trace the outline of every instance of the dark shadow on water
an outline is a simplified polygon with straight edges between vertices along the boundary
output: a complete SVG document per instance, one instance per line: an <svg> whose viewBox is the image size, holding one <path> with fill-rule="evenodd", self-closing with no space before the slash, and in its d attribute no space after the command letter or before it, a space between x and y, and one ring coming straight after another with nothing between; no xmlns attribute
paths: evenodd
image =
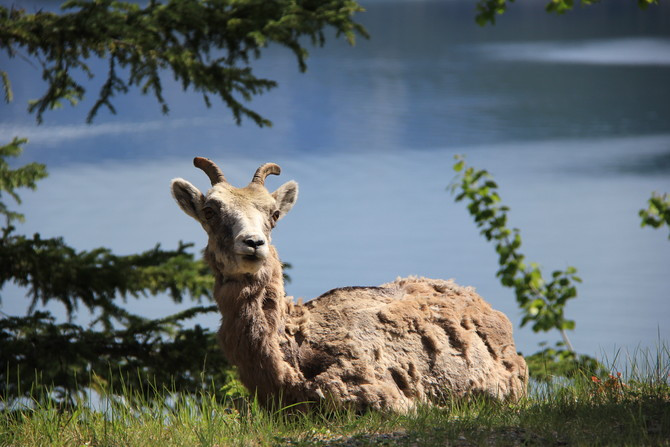
<svg viewBox="0 0 670 447"><path fill-rule="evenodd" d="M618 173L650 176L670 176L670 147L667 152L661 153L649 154L630 156L616 160L608 167L611 172Z"/></svg>

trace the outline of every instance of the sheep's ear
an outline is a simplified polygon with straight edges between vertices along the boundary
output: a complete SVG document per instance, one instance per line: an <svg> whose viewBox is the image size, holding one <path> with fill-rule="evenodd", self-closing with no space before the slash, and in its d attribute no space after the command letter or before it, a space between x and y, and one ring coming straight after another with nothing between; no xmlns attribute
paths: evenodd
<svg viewBox="0 0 670 447"><path fill-rule="evenodd" d="M199 221L201 220L199 216L204 200L204 195L194 186L189 182L181 178L177 178L171 181L171 190L174 198L181 209L190 216Z"/></svg>
<svg viewBox="0 0 670 447"><path fill-rule="evenodd" d="M298 196L298 184L294 181L289 181L281 186L275 191L272 194L277 203L280 213L279 218L281 218L290 211L297 200Z"/></svg>

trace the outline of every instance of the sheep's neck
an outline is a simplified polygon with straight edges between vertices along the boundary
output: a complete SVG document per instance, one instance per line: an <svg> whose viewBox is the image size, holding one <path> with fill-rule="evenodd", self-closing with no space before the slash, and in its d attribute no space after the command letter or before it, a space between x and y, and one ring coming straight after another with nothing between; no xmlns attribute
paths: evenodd
<svg viewBox="0 0 670 447"><path fill-rule="evenodd" d="M290 372L280 353L279 339L284 332L284 324L289 304L284 292L282 266L275 250L272 246L265 266L257 274L234 278L226 278L218 273L215 288L215 297L222 315L222 323L219 332L219 339L225 354L229 361L238 366L241 378L246 385L283 381ZM264 390L256 389L262 395Z"/></svg>
<svg viewBox="0 0 670 447"><path fill-rule="evenodd" d="M215 289L215 297L223 318L223 326L231 325L238 328L240 324L246 327L253 325L254 329L250 335L259 336L258 328L263 328L262 335L266 336L276 331L283 321L287 305L285 296L282 267L274 247L270 247L270 252L265 264L257 273L231 278L218 274Z"/></svg>

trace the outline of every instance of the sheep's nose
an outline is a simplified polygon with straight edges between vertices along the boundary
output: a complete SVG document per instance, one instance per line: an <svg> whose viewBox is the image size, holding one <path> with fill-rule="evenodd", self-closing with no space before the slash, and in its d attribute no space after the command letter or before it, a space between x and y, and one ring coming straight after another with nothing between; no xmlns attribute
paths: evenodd
<svg viewBox="0 0 670 447"><path fill-rule="evenodd" d="M248 238L243 241L243 243L250 247L255 248L256 248L265 244L265 240L260 238Z"/></svg>

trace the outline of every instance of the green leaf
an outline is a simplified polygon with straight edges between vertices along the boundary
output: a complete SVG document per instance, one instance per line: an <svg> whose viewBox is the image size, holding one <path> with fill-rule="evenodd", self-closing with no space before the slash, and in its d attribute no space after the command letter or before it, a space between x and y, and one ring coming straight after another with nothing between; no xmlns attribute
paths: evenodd
<svg viewBox="0 0 670 447"><path fill-rule="evenodd" d="M568 330L574 330L575 328L575 322L571 320L564 320L561 325L563 329Z"/></svg>

